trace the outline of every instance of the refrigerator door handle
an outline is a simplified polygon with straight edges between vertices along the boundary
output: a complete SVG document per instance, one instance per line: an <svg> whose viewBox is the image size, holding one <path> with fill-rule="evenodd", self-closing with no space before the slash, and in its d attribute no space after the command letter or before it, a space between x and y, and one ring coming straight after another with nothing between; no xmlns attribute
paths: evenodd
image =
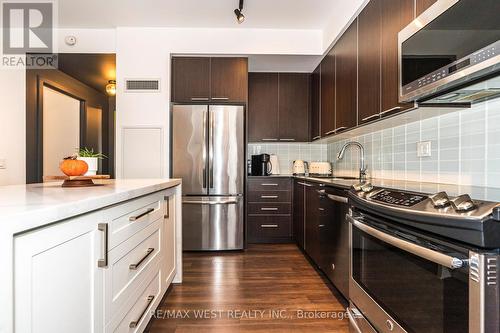
<svg viewBox="0 0 500 333"><path fill-rule="evenodd" d="M209 110L209 125L210 123L209 132L209 187L212 188L214 187L214 174L213 165L214 143L214 115L212 110Z"/></svg>
<svg viewBox="0 0 500 333"><path fill-rule="evenodd" d="M202 174L203 181L202 179L203 184L203 188L207 188L207 167L206 169L207 163L207 148L206 144L207 132L207 118L208 112L206 109L203 114L203 139L204 137L203 144L203 171L202 169L203 175Z"/></svg>

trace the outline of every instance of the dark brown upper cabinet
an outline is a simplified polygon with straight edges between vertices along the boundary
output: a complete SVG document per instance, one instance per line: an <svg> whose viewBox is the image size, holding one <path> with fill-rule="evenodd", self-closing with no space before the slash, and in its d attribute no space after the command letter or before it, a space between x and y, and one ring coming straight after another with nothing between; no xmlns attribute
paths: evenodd
<svg viewBox="0 0 500 333"><path fill-rule="evenodd" d="M279 73L279 80L279 137L280 141L289 142L297 141L300 142L305 142L309 141L309 104L310 74L306 73Z"/></svg>
<svg viewBox="0 0 500 333"><path fill-rule="evenodd" d="M312 141L316 140L321 138L321 133L320 124L321 120L320 115L320 111L321 95L320 91L321 87L321 63L313 72L311 76L311 103L310 122L311 134L310 136Z"/></svg>
<svg viewBox="0 0 500 333"><path fill-rule="evenodd" d="M354 21L340 38L335 46L336 72L336 105L335 109L336 114L335 119L336 126L335 128L336 132L342 131L357 126L357 20Z"/></svg>
<svg viewBox="0 0 500 333"><path fill-rule="evenodd" d="M181 103L186 102L209 101L210 97L210 58L206 57L174 57L172 60L172 101Z"/></svg>
<svg viewBox="0 0 500 333"><path fill-rule="evenodd" d="M263 141L278 141L279 137L279 129L278 124L279 120L278 113L278 73L249 73L248 123L249 121L248 132L248 137L250 142Z"/></svg>
<svg viewBox="0 0 500 333"><path fill-rule="evenodd" d="M225 102L235 102L246 103L248 91L248 65L247 58L227 58L222 57L218 58L211 58L211 99L214 103L218 101Z"/></svg>
<svg viewBox="0 0 500 333"><path fill-rule="evenodd" d="M381 64L381 115L383 116L409 108L413 104L403 104L399 103L399 89L398 46L398 32L410 23L414 18L414 0L381 0L381 17L382 41Z"/></svg>
<svg viewBox="0 0 500 333"><path fill-rule="evenodd" d="M323 59L321 63L321 72L320 79L321 83L320 88L320 96L321 94L320 102L321 136L326 136L335 132L335 98L336 94L335 85L335 51L333 48Z"/></svg>
<svg viewBox="0 0 500 333"><path fill-rule="evenodd" d="M309 141L309 111L310 101L309 97L310 81L310 74L306 73L249 73L249 80L248 128L248 137L250 142L305 142Z"/></svg>
<svg viewBox="0 0 500 333"><path fill-rule="evenodd" d="M219 58L199 57L174 57L172 60L172 102L181 103L198 102L225 103L229 102L236 103L246 103L248 91L248 63L246 58L227 58L223 57Z"/></svg>
<svg viewBox="0 0 500 333"><path fill-rule="evenodd" d="M418 16L421 14L438 0L416 0L416 16Z"/></svg>
<svg viewBox="0 0 500 333"><path fill-rule="evenodd" d="M358 16L358 36L359 40L358 47L358 124L375 120L380 118L381 106L381 45L381 0L371 0Z"/></svg>

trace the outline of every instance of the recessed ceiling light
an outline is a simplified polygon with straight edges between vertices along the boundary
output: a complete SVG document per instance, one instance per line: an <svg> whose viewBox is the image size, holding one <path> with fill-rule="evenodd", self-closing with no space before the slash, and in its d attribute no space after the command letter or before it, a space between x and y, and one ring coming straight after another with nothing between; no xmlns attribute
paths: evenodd
<svg viewBox="0 0 500 333"><path fill-rule="evenodd" d="M234 12L236 16L238 24L244 23L245 17L242 12L243 8L243 4L244 0L239 0L239 8L235 9Z"/></svg>

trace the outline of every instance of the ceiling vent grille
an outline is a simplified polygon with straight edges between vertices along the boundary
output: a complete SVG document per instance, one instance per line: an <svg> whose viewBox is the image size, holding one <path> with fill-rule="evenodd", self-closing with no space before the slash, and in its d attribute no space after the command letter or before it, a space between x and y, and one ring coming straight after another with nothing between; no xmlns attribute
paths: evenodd
<svg viewBox="0 0 500 333"><path fill-rule="evenodd" d="M160 80L158 79L127 79L125 82L125 92L159 92L160 90Z"/></svg>

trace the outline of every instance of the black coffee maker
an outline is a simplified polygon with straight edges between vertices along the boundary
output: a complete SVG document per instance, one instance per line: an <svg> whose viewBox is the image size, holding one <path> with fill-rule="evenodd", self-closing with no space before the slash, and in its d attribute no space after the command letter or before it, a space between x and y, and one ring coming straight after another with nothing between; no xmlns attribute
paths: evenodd
<svg viewBox="0 0 500 333"><path fill-rule="evenodd" d="M251 175L254 176L269 176L271 173L272 169L272 165L270 162L270 155L268 154L261 154L257 155L252 155L251 162Z"/></svg>

